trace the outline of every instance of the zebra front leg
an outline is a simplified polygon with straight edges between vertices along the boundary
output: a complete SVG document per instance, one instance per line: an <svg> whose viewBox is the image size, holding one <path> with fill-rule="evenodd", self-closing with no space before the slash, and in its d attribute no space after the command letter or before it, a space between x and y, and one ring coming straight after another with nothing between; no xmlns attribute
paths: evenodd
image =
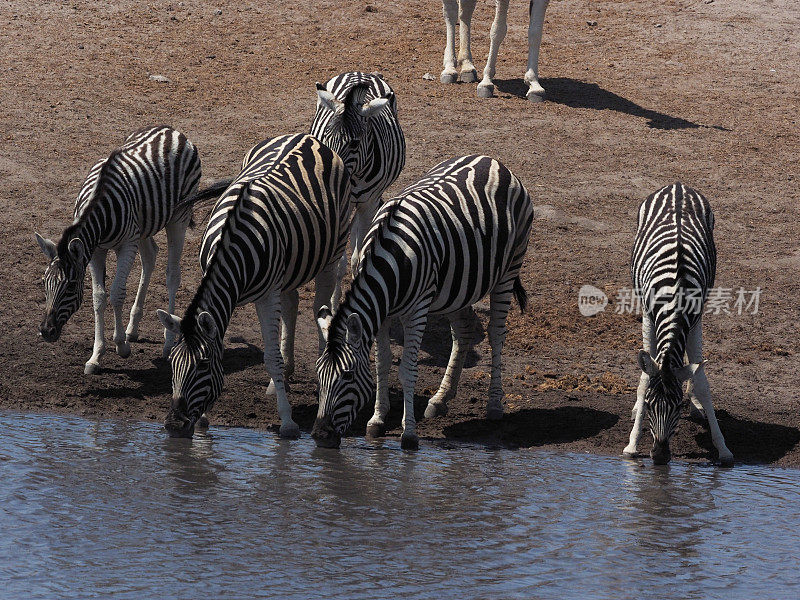
<svg viewBox="0 0 800 600"><path fill-rule="evenodd" d="M385 433L385 420L389 411L388 376L392 360L389 332L389 322L388 318L376 334L376 400L374 414L367 424L366 433L367 437L383 437Z"/></svg>
<svg viewBox="0 0 800 600"><path fill-rule="evenodd" d="M433 397L429 401L425 411L425 418L432 418L436 416L445 416L448 411L447 403L455 396L466 356L474 337L474 325L476 317L473 308L470 306L452 315L451 322L452 348L447 368L439 388Z"/></svg>
<svg viewBox="0 0 800 600"><path fill-rule="evenodd" d="M502 350L507 332L506 321L511 302L513 285L513 279L505 283L497 286L492 292L490 298L490 319L488 329L488 334L492 355L491 378L486 412L488 420L501 420L504 412L503 403L504 393L502 387Z"/></svg>
<svg viewBox="0 0 800 600"><path fill-rule="evenodd" d="M647 407L644 402L644 398L647 387L649 383L649 376L644 371L640 375L640 380L637 392L637 399L633 408L631 418L634 423L629 438L629 444L623 449L623 457L632 458L636 455L638 442L641 436L643 422L647 415ZM643 314L642 321L642 329L643 349L649 352L652 356L656 355L656 341L651 319L647 314Z"/></svg>
<svg viewBox="0 0 800 600"><path fill-rule="evenodd" d="M106 350L104 314L108 297L105 287L107 250L97 249L94 253L89 264L89 268L92 281L92 295L95 323L95 335L92 355L85 365L84 374L97 374L100 370L100 359Z"/></svg>
<svg viewBox="0 0 800 600"><path fill-rule="evenodd" d="M139 336L139 324L142 317L145 304L148 287L155 263L158 250L158 246L153 238L147 238L140 241L139 253L142 266L142 271L139 285L136 297L130 312L130 319L128 327L126 331L126 338L128 342L134 342L138 340Z"/></svg>
<svg viewBox="0 0 800 600"><path fill-rule="evenodd" d="M138 245L135 241L126 243L116 250L117 260L117 267L113 283L111 288L110 299L114 314L115 321L114 340L117 354L122 358L128 358L131 352L130 344L126 341L126 335L123 325L123 308L126 296L127 280L138 250Z"/></svg>
<svg viewBox="0 0 800 600"><path fill-rule="evenodd" d="M492 81L496 71L495 69L499 47L505 36L507 31L507 16L509 0L496 0L496 14L490 32L490 47L486 65L483 74L483 79L479 84L477 90L478 97L487 98L493 97L494 93L494 85Z"/></svg>
<svg viewBox="0 0 800 600"><path fill-rule="evenodd" d="M538 78L538 62L544 19L549 0L531 0L529 5L530 11L530 20L528 34L529 51L527 69L524 79L529 86L529 89L526 95L527 99L532 102L542 102L545 98L545 90L540 84Z"/></svg>
<svg viewBox="0 0 800 600"><path fill-rule="evenodd" d="M281 308L281 332L280 336L281 344L281 353L284 365L283 372L285 379L285 384L288 388L288 379L294 374L294 358L296 321L299 302L299 294L297 289L285 292L280 296ZM273 381L271 380L266 392L268 396L276 395L276 389Z"/></svg>
<svg viewBox="0 0 800 600"><path fill-rule="evenodd" d="M472 83L477 81L477 71L474 65L471 50L471 21L477 0L461 0L459 8L459 46L458 63L460 67L459 81L463 83Z"/></svg>
<svg viewBox="0 0 800 600"><path fill-rule="evenodd" d="M284 379L284 365L280 350L279 335L279 329L281 317L281 301L279 292L272 292L265 297L255 302L256 311L261 325L263 342L265 347L264 354L264 364L274 386L277 398L278 410L281 421L279 433L281 437L295 439L300 438L300 428L292 419L292 409L287 397Z"/></svg>
<svg viewBox="0 0 800 600"><path fill-rule="evenodd" d="M185 241L185 235L188 222L183 221L167 224L166 229L168 248L168 254L166 274L166 282L168 294L168 313L174 314L176 297L181 281L181 268L180 261ZM168 358L175 343L176 334L170 330L164 329L164 336L165 342L162 353L163 358Z"/></svg>
<svg viewBox="0 0 800 600"><path fill-rule="evenodd" d="M414 393L418 371L418 353L427 320L429 302L411 317L403 318L404 338L404 346L399 371L399 377L403 390L404 413L403 418L403 432L401 438L401 448L417 450L419 446L419 440L416 430L416 423L414 413Z"/></svg>
<svg viewBox="0 0 800 600"><path fill-rule="evenodd" d="M456 23L459 11L458 0L443 0L443 13L446 29L446 43L444 51L443 64L443 70L440 76L440 82L446 84L455 83L459 77L456 68L455 39Z"/></svg>
<svg viewBox="0 0 800 600"><path fill-rule="evenodd" d="M699 365L692 375L692 391L699 401L706 415L713 442L718 452L720 463L724 466L732 466L734 462L733 454L727 447L715 415L711 397L709 384L706 376L702 359L702 317L689 333L686 350L690 363Z"/></svg>

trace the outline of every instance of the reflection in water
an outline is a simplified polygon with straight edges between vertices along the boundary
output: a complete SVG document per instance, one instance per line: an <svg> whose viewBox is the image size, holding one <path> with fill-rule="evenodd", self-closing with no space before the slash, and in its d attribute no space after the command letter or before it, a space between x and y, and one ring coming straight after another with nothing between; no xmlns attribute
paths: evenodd
<svg viewBox="0 0 800 600"><path fill-rule="evenodd" d="M798 471L747 467L725 470L675 463L663 468L614 458L536 451L490 450L480 446L426 446L416 454L401 451L396 441L345 440L341 451L317 449L311 440L288 441L258 431L216 428L191 440L170 438L155 424L0 413L5 439L0 455L0 576L5 584L0 596L35 598L84 598L90 590L104 597L133 598L150 597L195 598L259 597L292 598L660 598L666 595L683 598L791 597L797 578Z"/></svg>

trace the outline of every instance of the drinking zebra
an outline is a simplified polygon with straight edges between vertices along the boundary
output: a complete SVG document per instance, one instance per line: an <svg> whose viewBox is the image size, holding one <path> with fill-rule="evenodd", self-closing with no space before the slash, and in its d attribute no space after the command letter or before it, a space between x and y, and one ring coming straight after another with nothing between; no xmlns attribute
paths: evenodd
<svg viewBox="0 0 800 600"><path fill-rule="evenodd" d="M300 437L299 428L293 420L283 378L291 373L294 363L286 364L286 376L278 338L280 322L283 318L284 358L292 362L299 286L316 278L315 311L330 298L334 283L335 264L345 249L349 228L350 200L349 180L343 161L330 149L310 135L289 135L266 140L253 147L245 156L241 172L221 196L213 209L201 243L200 260L204 275L183 319L159 309L158 315L165 327L180 337L170 356L173 378L173 399L165 424L171 435L192 436L196 421L217 401L223 382L222 362L223 338L235 306L255 302L265 347L264 363L274 385L281 420L280 435L291 438ZM320 352L325 340L320 336Z"/></svg>
<svg viewBox="0 0 800 600"><path fill-rule="evenodd" d="M405 163L405 139L398 120L395 94L389 85L378 75L359 72L348 72L333 77L324 85L317 83L318 104L310 132L342 157L349 171L352 182L352 200L356 209L352 224L351 243L352 249L351 262L352 272L355 273L361 242L374 216L383 193L398 177ZM333 300L335 310L341 292L341 279L346 271L347 259L342 257Z"/></svg>
<svg viewBox="0 0 800 600"><path fill-rule="evenodd" d="M489 293L491 311L488 335L492 351L492 364L487 416L494 420L502 417L501 352L506 333L506 319L513 294L523 310L527 299L519 278L533 218L533 205L523 185L507 168L493 158L475 155L447 160L379 209L364 242L355 279L334 317L325 306L318 312L318 321L328 342L316 365L319 378L319 410L312 434L319 446L338 447L340 439L365 403L373 387L368 355L373 339L377 338L376 364L377 384L375 413L368 423L368 435L383 435L389 406L387 380L391 357L387 325L390 317L398 316L404 328L404 347L399 372L404 398L402 448L418 448L413 408L414 389L417 376L417 357L428 314L450 314L453 344L447 370L437 393L430 399L425 414L428 418L446 413L448 400L454 396L464 360L474 333L472 305Z"/></svg>
<svg viewBox="0 0 800 600"><path fill-rule="evenodd" d="M691 380L690 396L695 407L705 412L720 462L731 465L734 457L726 445L715 416L702 358L702 317L703 305L714 282L716 266L716 251L713 237L714 217L708 201L698 192L680 183L661 188L642 202L638 215L638 229L633 248L631 270L634 287L640 296L643 309L642 329L644 349L638 353L638 362L642 372L632 416L635 422L623 455L634 457L644 417L648 417L654 443L651 454L655 464L666 464L670 459L669 441L676 429L683 404L683 382ZM684 353L690 363L684 366Z"/></svg>
<svg viewBox="0 0 800 600"><path fill-rule="evenodd" d="M137 340L145 300L158 249L153 237L160 229L166 229L168 248L167 284L170 310L174 309L175 298L180 282L180 261L186 230L192 218L192 203L186 200L195 192L201 173L201 165L196 149L183 134L166 125L137 130L125 140L124 145L94 165L86 177L75 204L73 224L66 228L58 244L35 233L36 241L50 261L43 278L46 297L46 312L39 329L41 337L50 343L58 340L65 322L79 309L83 299L84 281L87 264L91 274L95 324L95 336L92 356L85 365L85 374L99 373L101 356L105 353L104 313L108 297L105 286L107 252L114 249L117 256L117 267L110 294L115 320L114 340L117 353L125 359L131 351L129 342ZM127 331L123 329L122 310L126 294L126 283L138 250L141 258L142 272ZM174 341L173 334L165 330L164 355L168 354Z"/></svg>

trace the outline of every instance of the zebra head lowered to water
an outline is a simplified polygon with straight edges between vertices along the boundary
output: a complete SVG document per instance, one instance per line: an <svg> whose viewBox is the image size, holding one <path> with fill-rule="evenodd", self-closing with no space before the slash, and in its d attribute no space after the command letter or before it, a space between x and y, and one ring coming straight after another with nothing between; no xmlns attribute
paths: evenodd
<svg viewBox="0 0 800 600"><path fill-rule="evenodd" d="M713 236L714 218L710 205L704 196L679 182L663 188L642 201L638 215L638 228L632 253L631 270L634 287L640 298L643 311L642 328L644 349L639 352L638 362L642 372L632 416L634 423L624 455L635 456L644 417L648 419L654 443L650 454L655 464L666 464L671 458L669 443L676 429L684 404L683 382L691 381L690 397L695 408L705 413L722 464L732 464L734 457L726 445L715 416L702 358L702 323L703 307L716 274L716 250ZM684 364L684 355L688 356L688 364Z"/></svg>
<svg viewBox="0 0 800 600"><path fill-rule="evenodd" d="M137 340L145 299L158 248L152 237L162 229L166 229L169 248L167 279L170 308L174 307L175 296L180 284L180 261L186 230L192 215L192 204L188 199L194 192L200 177L200 160L195 148L182 133L168 126L157 126L139 130L127 137L123 145L91 168L78 195L74 210L73 223L65 229L58 244L35 234L36 239L49 261L43 280L46 296L46 313L39 330L44 341L53 342L59 338L64 325L80 306L83 298L83 282L88 265L92 279L92 295L95 317L95 337L92 355L85 365L85 374L97 373L106 348L104 314L108 297L105 286L106 260L109 249L117 254L117 267L110 294L115 320L114 340L117 353L124 358L131 354L130 342ZM127 329L123 329L122 309L125 300L127 279L138 252L142 263L142 274ZM173 342L172 333L165 331L164 355L168 354Z"/></svg>
<svg viewBox="0 0 800 600"><path fill-rule="evenodd" d="M396 98L392 88L378 75L359 72L347 72L333 77L324 85L317 83L317 106L310 132L342 157L347 167L352 183L352 199L355 209L351 230L351 266L354 274L363 238L376 211L383 193L398 177L405 163L405 139L398 119ZM333 299L335 309L340 297L340 281L346 271L347 259L343 257L339 270L339 277Z"/></svg>
<svg viewBox="0 0 800 600"><path fill-rule="evenodd" d="M299 427L293 420L284 380L293 372L295 326L298 306L298 287L314 279L316 284L315 311L330 299L334 284L335 267L346 246L351 209L349 177L341 157L311 135L286 135L266 140L253 147L245 156L241 172L223 192L211 213L200 248L200 262L204 275L182 320L168 311L157 311L164 326L182 337L170 356L173 379L173 402L164 425L172 436L192 436L196 421L216 400L222 387L222 362L223 338L235 307L254 302L260 323L265 346L264 364L272 380L270 388L276 394L281 421L280 434L284 437L300 437ZM320 333L319 349L324 341Z"/></svg>
<svg viewBox="0 0 800 600"><path fill-rule="evenodd" d="M377 339L376 360L377 383L375 413L368 423L367 435L382 436L389 407L387 380L391 357L387 320L397 316L404 327L404 347L399 373L404 399L402 447L418 448L413 402L417 373L417 355L429 313L449 315L454 343L447 369L438 392L430 399L425 414L428 418L447 413L447 402L454 397L465 357L473 339L475 316L471 306L489 293L491 311L488 335L493 354L487 416L496 420L502 417L501 355L512 294L524 309L526 296L519 279L533 218L533 205L524 187L506 167L490 157L473 155L445 161L379 209L364 242L353 284L335 315L324 307L318 314L318 321L327 344L317 363L320 390L318 415L311 434L321 447L336 447L375 387L369 368L369 348Z"/></svg>

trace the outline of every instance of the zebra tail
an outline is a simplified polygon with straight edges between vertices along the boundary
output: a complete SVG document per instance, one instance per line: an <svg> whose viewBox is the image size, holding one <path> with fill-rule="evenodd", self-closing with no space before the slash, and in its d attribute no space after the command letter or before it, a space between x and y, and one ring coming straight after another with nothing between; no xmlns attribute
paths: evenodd
<svg viewBox="0 0 800 600"><path fill-rule="evenodd" d="M228 188L235 179L223 179L212 184L208 187L195 193L184 200L179 204L183 207L187 207L192 208L197 205L212 199L216 200L224 190ZM188 226L193 229L196 225L193 215Z"/></svg>
<svg viewBox="0 0 800 600"><path fill-rule="evenodd" d="M513 286L513 294L516 300L520 307L520 311L524 313L526 309L528 301L527 293L523 287L519 276L515 278Z"/></svg>

